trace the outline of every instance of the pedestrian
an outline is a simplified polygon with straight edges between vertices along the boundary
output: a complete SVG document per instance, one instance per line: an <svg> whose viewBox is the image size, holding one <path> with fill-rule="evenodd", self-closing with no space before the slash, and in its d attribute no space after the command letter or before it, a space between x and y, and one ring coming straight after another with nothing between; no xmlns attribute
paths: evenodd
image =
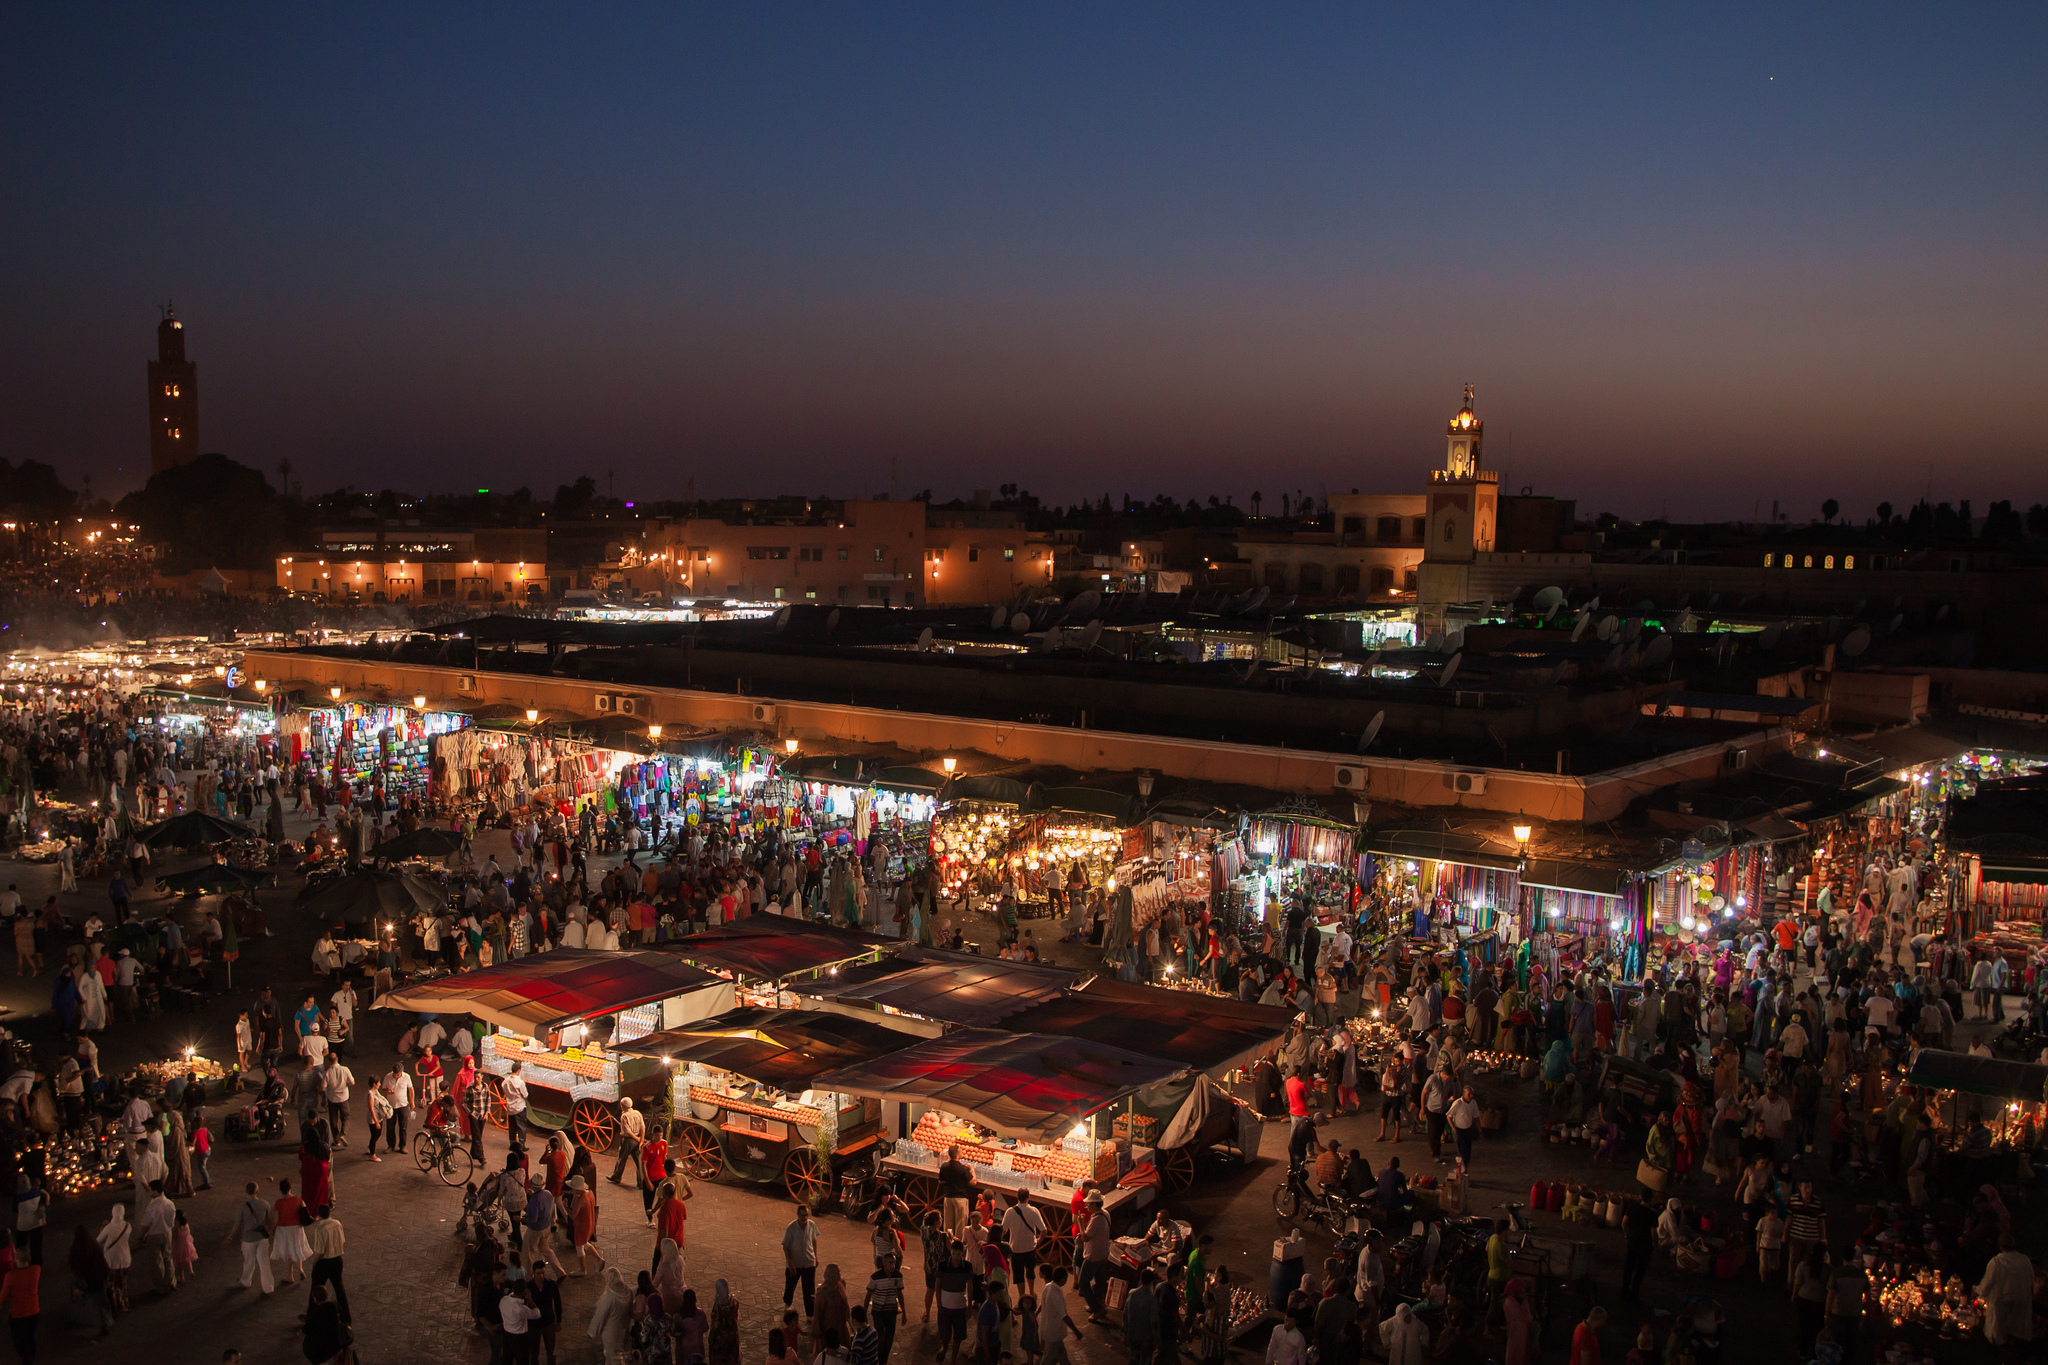
<svg viewBox="0 0 2048 1365"><path fill-rule="evenodd" d="M594 1244L599 1209L596 1194L590 1189L585 1177L579 1174L569 1178L565 1187L568 1198L572 1248L576 1252L578 1268L574 1275L581 1278L588 1272L588 1258L594 1257L601 1271L607 1261Z"/></svg>
<svg viewBox="0 0 2048 1365"><path fill-rule="evenodd" d="M782 1248L785 1264L784 1307L790 1307L799 1284L802 1289L805 1316L813 1316L816 1305L816 1282L818 1230L807 1204L799 1202L796 1207L796 1217L786 1227L782 1239Z"/></svg>
<svg viewBox="0 0 2048 1365"><path fill-rule="evenodd" d="M552 1238L556 1200L548 1188L545 1174L536 1171L529 1180L521 1240L521 1249L529 1266L537 1266L544 1260L553 1264L558 1274L565 1273L553 1249Z"/></svg>
<svg viewBox="0 0 2048 1365"><path fill-rule="evenodd" d="M340 1322L346 1327L352 1320L343 1279L345 1240L343 1227L332 1215L331 1206L318 1206L315 1219L307 1230L307 1241L313 1260L309 1278L309 1303L318 1303L323 1286L331 1283Z"/></svg>
<svg viewBox="0 0 2048 1365"><path fill-rule="evenodd" d="M172 1260L172 1249L177 1211L171 1199L163 1193L163 1183L161 1179L150 1182L151 1197L145 1207L137 1228L142 1237L143 1250L152 1271L152 1291L159 1295L167 1294L177 1287L176 1269Z"/></svg>
<svg viewBox="0 0 2048 1365"><path fill-rule="evenodd" d="M1469 1171L1475 1138L1481 1114L1474 1087L1467 1085L1447 1109L1446 1116L1454 1140L1459 1170Z"/></svg>
<svg viewBox="0 0 2048 1365"><path fill-rule="evenodd" d="M414 1100L414 1082L401 1061L387 1071L382 1084L391 1112L387 1119L386 1147L389 1151L401 1155L405 1153L409 1140L409 1131Z"/></svg>
<svg viewBox="0 0 2048 1365"><path fill-rule="evenodd" d="M871 1323L878 1337L877 1365L885 1365L891 1354L899 1319L902 1314L904 1287L900 1255L889 1254L884 1256L878 1269L869 1277L863 1301Z"/></svg>
<svg viewBox="0 0 2048 1365"><path fill-rule="evenodd" d="M311 1291L301 1330L302 1352L308 1360L317 1363L335 1361L346 1351L350 1338L340 1305L332 1300L324 1288L315 1286Z"/></svg>
<svg viewBox="0 0 2048 1365"><path fill-rule="evenodd" d="M617 1267L607 1267L604 1273L605 1289L594 1307L585 1335L600 1344L603 1354L604 1365L623 1365L625 1345L632 1318L632 1296Z"/></svg>
<svg viewBox="0 0 2048 1365"><path fill-rule="evenodd" d="M116 1201L111 1207L108 1218L99 1231L96 1240L108 1268L107 1293L110 1312L116 1315L126 1311L128 1305L127 1288L128 1273L132 1265L131 1241L133 1226L128 1222L124 1205Z"/></svg>
<svg viewBox="0 0 2048 1365"><path fill-rule="evenodd" d="M528 1128L527 1112L528 1086L522 1075L523 1063L515 1060L501 1085L501 1089L507 1116L508 1141L523 1145Z"/></svg>
<svg viewBox="0 0 2048 1365"><path fill-rule="evenodd" d="M562 1317L563 1306L559 1279L544 1266L535 1268L530 1280L532 1305L539 1311L533 1322L533 1335L546 1358L546 1365L556 1365L556 1341ZM529 1352L529 1360L537 1362L538 1352Z"/></svg>
<svg viewBox="0 0 2048 1365"><path fill-rule="evenodd" d="M1138 1284L1127 1294L1123 1307L1122 1319L1131 1365L1152 1365L1159 1345L1161 1318L1157 1289L1158 1275L1148 1266L1141 1272ZM1162 1365L1177 1365L1177 1361L1162 1361Z"/></svg>
<svg viewBox="0 0 2048 1365"><path fill-rule="evenodd" d="M382 1161L376 1150L379 1140L389 1134L392 1109L387 1093L381 1085L373 1084L365 1091L368 1124L367 1159L377 1163Z"/></svg>
<svg viewBox="0 0 2048 1365"><path fill-rule="evenodd" d="M172 1240L172 1259L176 1283L180 1285L190 1278L196 1266L198 1255L195 1242L185 1213L181 1209L175 1213Z"/></svg>
<svg viewBox="0 0 2048 1365"><path fill-rule="evenodd" d="M738 1327L740 1304L732 1294L727 1280L721 1278L715 1281L713 1302L710 1312L710 1327L707 1335L708 1365L741 1365Z"/></svg>
<svg viewBox="0 0 2048 1365"><path fill-rule="evenodd" d="M1607 1319L1607 1314L1604 1308L1595 1305L1589 1312L1586 1318L1574 1328L1567 1365L1600 1365L1601 1353L1599 1334ZM1398 1365L1390 1360L1389 1365Z"/></svg>
<svg viewBox="0 0 2048 1365"><path fill-rule="evenodd" d="M34 1183L25 1171L17 1175L14 1211L13 1243L16 1258L37 1265L43 1264L43 1245L49 1201L46 1192Z"/></svg>
<svg viewBox="0 0 2048 1365"><path fill-rule="evenodd" d="M616 1145L617 1154L614 1169L608 1180L615 1185L623 1185L622 1176L629 1162L633 1162L636 1172L636 1183L644 1187L637 1158L645 1136L645 1119L629 1096L620 1100L619 1129Z"/></svg>
<svg viewBox="0 0 2048 1365"><path fill-rule="evenodd" d="M329 1056L325 1067L321 1074L321 1090L326 1103L333 1145L336 1149L345 1148L348 1144L346 1136L349 1104L355 1079L351 1070L337 1056ZM345 1297L337 1295L337 1303L345 1306Z"/></svg>
<svg viewBox="0 0 2048 1365"><path fill-rule="evenodd" d="M238 1207L235 1220L223 1240L223 1245L239 1241L242 1265L238 1287L244 1289L257 1286L266 1298L274 1291L275 1285L271 1262L276 1213L272 1205L260 1198L258 1183L251 1181L245 1185L245 1200Z"/></svg>
<svg viewBox="0 0 2048 1365"><path fill-rule="evenodd" d="M290 1179L279 1179L280 1197L272 1202L272 1234L270 1259L283 1267L279 1283L290 1285L302 1278L311 1253L305 1234L311 1220L303 1201L293 1194Z"/></svg>
<svg viewBox="0 0 2048 1365"><path fill-rule="evenodd" d="M37 1331L39 1322L41 1265L33 1262L20 1262L9 1267L0 1283L0 1296L7 1300L11 1338L16 1352L23 1365L34 1365L37 1352Z"/></svg>
<svg viewBox="0 0 2048 1365"><path fill-rule="evenodd" d="M1091 1322L1107 1322L1106 1294L1110 1276L1109 1257L1111 1242L1110 1221L1105 1211L1103 1198L1099 1190L1089 1190L1084 1201L1084 1222L1077 1230L1082 1257L1082 1265L1077 1288L1087 1305Z"/></svg>

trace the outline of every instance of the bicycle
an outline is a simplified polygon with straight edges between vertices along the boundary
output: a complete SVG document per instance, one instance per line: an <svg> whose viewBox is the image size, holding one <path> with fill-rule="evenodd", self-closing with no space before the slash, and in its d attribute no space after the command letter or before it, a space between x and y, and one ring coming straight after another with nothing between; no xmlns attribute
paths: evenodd
<svg viewBox="0 0 2048 1365"><path fill-rule="evenodd" d="M427 1129L415 1135L412 1144L413 1159L422 1171L437 1174L444 1184L453 1187L466 1185L476 1165L469 1151L459 1140L452 1128Z"/></svg>

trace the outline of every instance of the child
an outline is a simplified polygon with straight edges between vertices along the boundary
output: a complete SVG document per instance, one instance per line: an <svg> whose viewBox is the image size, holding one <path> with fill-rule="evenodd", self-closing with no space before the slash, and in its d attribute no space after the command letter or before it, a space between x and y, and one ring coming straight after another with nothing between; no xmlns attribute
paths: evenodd
<svg viewBox="0 0 2048 1365"><path fill-rule="evenodd" d="M1770 1205L1758 1223L1756 1244L1759 1258L1759 1271L1762 1284L1769 1285L1776 1283L1782 1275L1783 1269L1782 1259L1786 1220L1775 1205Z"/></svg>
<svg viewBox="0 0 2048 1365"><path fill-rule="evenodd" d="M1660 1365L1660 1355L1656 1348L1654 1328L1646 1322L1640 1330L1634 1346L1626 1356L1626 1365Z"/></svg>
<svg viewBox="0 0 2048 1365"><path fill-rule="evenodd" d="M190 1138L197 1181L195 1192L210 1190L210 1177L208 1171L208 1163L213 1147L213 1139L202 1115L195 1113L194 1124Z"/></svg>
<svg viewBox="0 0 2048 1365"><path fill-rule="evenodd" d="M1025 1360L1032 1363L1038 1359L1043 1349L1038 1326L1038 1304L1034 1294L1027 1290L1020 1294L1015 1312L1020 1330L1020 1347Z"/></svg>
<svg viewBox="0 0 2048 1365"><path fill-rule="evenodd" d="M178 1285L189 1279L197 1260L196 1246L185 1214L182 1210L177 1213L172 1238L172 1255L174 1266L173 1285Z"/></svg>

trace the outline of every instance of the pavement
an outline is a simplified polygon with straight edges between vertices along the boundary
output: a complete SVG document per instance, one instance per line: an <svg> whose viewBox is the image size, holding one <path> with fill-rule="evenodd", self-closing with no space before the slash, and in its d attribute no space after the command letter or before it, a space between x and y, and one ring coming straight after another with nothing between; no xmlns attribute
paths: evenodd
<svg viewBox="0 0 2048 1365"><path fill-rule="evenodd" d="M74 1224L98 1226L121 1191L102 1191L55 1205L50 1221L40 1343L43 1361L98 1361L141 1353L167 1362L215 1362L231 1346L249 1363L303 1361L297 1333L304 1286L270 1295L236 1288L240 1255L222 1242L246 1180L258 1180L269 1198L279 1177L297 1177L295 1142L222 1144L213 1160L213 1189L183 1202L201 1254L194 1279L161 1300L142 1293L105 1342L74 1336L64 1327L68 1272L63 1267ZM347 1234L345 1272L360 1360L484 1362L489 1344L470 1327L466 1290L458 1286L460 1195L404 1159L367 1162L358 1143L335 1158L336 1213ZM707 1302L715 1279L727 1279L740 1302L743 1358L759 1360L782 1306L780 1234L793 1212L780 1190L722 1179L700 1184L689 1208L688 1278ZM274 936L243 940L233 990L203 1012L111 1027L99 1038L103 1067L111 1074L191 1045L214 1057L230 1054L234 1015L267 982L283 1000L312 983L310 948L319 927L289 909L298 882L261 893ZM1196 1187L1172 1207L1217 1240L1215 1261L1265 1285L1273 1239L1287 1231L1270 1204L1285 1163L1286 1125L1271 1124L1253 1162L1204 1161ZM1544 1143L1538 1128L1535 1085L1499 1079L1485 1087L1512 1111L1509 1126L1479 1143L1468 1199L1472 1214L1493 1214L1498 1204L1524 1201L1535 1178L1581 1181L1619 1191L1633 1189L1634 1156L1608 1169L1591 1167L1589 1148ZM1759 1286L1753 1268L1733 1282L1684 1275L1662 1258L1650 1274L1641 1303L1671 1309L1692 1292L1714 1294L1741 1325L1727 1358L1793 1360L1791 1308L1784 1288ZM1560 1246L1579 1240L1592 1245L1594 1297L1610 1308L1605 1348L1617 1360L1634 1340L1639 1311L1619 1300L1620 1232L1536 1217L1537 1232ZM654 1244L635 1191L605 1184L597 1243L630 1272L647 1268ZM1363 1150L1376 1168L1395 1151L1412 1175L1437 1170L1421 1137L1375 1144L1376 1118L1333 1119L1326 1135ZM47 977L0 977L0 998L10 1024L51 1050ZM595 1275L565 1283L566 1322L556 1346L562 1362L598 1361L602 1354L584 1332L600 1287ZM838 1262L855 1281L870 1268L867 1229L831 1213L821 1220L821 1263ZM390 1065L405 1019L371 1011L361 1022L351 1065L361 1079ZM1824 1161L1812 1157L1838 1240L1852 1230L1852 1207L1886 1196L1879 1188L1827 1181ZM1084 1324L1084 1338L1069 1349L1079 1365L1106 1365L1126 1359L1119 1334ZM15 881L31 907L56 888L54 866L0 864L0 882ZM1561 1294L1544 1338L1545 1355L1560 1356L1584 1302ZM898 1330L896 1361L934 1359L934 1339L915 1320ZM101 881L62 899L74 919L107 902ZM1033 924L1047 957L1080 965L1090 953L1079 945L1051 945L1047 926ZM1692 1188L1681 1194L1711 1207L1733 1208L1727 1192ZM1329 1251L1329 1237L1305 1228L1312 1271ZM1497 1359L1502 1343L1494 1337L1450 1359ZM922 1307L923 1287L913 1261L908 1289L912 1308ZM2041 1227L2039 1196L2032 1210L2013 1209L2021 1226ZM509 853L502 833L484 836L479 852ZM1972 1342L1943 1357L1968 1360L1990 1349ZM503 1157L502 1135L493 1132L487 1151L494 1166ZM288 835L299 837L311 822L289 816ZM217 1134L225 1108L208 1111Z"/></svg>

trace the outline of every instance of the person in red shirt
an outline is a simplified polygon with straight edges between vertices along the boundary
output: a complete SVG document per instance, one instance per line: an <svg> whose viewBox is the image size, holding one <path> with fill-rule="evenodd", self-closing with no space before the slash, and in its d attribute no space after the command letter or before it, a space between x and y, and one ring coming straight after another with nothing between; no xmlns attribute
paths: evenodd
<svg viewBox="0 0 2048 1365"><path fill-rule="evenodd" d="M19 1359L31 1363L36 1357L36 1334L40 1309L39 1300L41 1267L32 1263L22 1263L11 1266L0 1284L0 1293L7 1301L12 1340Z"/></svg>
<svg viewBox="0 0 2048 1365"><path fill-rule="evenodd" d="M687 1215L686 1205L688 1186L684 1181L684 1192L678 1193L673 1181L664 1183L658 1195L654 1221L656 1226L655 1243L657 1250L664 1240L673 1240L679 1251L686 1248L685 1234Z"/></svg>
<svg viewBox="0 0 2048 1365"><path fill-rule="evenodd" d="M641 1151L641 1188L644 1211L651 1223L655 1193L668 1177L668 1144L664 1137L651 1132Z"/></svg>
<svg viewBox="0 0 2048 1365"><path fill-rule="evenodd" d="M1601 1355L1599 1333L1607 1318L1605 1309L1595 1306L1574 1331L1568 1365L1600 1365Z"/></svg>

